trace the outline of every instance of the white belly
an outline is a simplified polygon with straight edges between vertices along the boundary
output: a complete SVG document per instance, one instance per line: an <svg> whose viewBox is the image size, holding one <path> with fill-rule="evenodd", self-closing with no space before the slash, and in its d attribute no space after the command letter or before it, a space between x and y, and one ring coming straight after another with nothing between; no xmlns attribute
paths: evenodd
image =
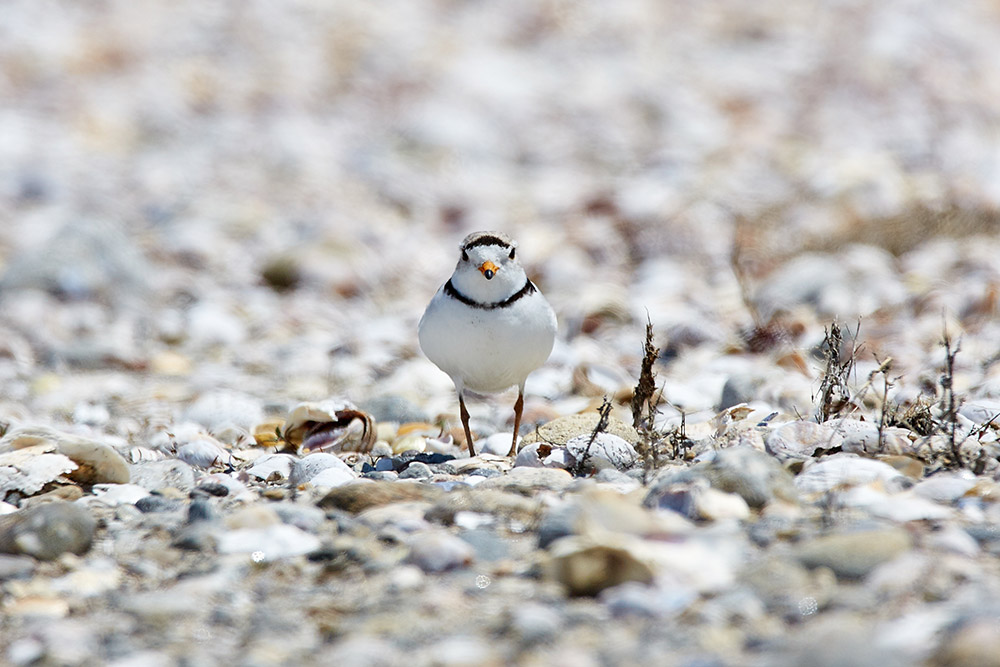
<svg viewBox="0 0 1000 667"><path fill-rule="evenodd" d="M547 360L553 346L556 329L555 315L540 292L534 292L509 307L490 310L473 309L452 299L439 291L432 300L419 325L419 343L426 356L453 379L459 389L465 388L478 393L497 393L513 386L521 386L529 374Z"/></svg>

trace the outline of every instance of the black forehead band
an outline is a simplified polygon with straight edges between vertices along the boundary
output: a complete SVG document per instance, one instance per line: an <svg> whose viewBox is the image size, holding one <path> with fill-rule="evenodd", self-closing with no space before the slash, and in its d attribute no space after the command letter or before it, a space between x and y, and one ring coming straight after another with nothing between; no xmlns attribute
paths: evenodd
<svg viewBox="0 0 1000 667"><path fill-rule="evenodd" d="M505 248L512 248L511 244L495 236L485 235L476 238L470 242L462 246L461 250L466 250L480 246L489 246L493 245Z"/></svg>

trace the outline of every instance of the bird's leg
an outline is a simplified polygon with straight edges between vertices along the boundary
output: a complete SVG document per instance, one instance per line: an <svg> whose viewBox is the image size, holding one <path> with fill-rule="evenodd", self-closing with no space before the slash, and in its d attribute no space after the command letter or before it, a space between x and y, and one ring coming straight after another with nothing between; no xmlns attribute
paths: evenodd
<svg viewBox="0 0 1000 667"><path fill-rule="evenodd" d="M467 442L468 453L470 457L476 456L472 437L469 425L469 414L467 410L462 392L459 393L460 414Z"/></svg>
<svg viewBox="0 0 1000 667"><path fill-rule="evenodd" d="M523 388L519 388L519 394L514 406L515 417L513 435L511 449L507 456L516 456L516 447L522 414L524 401L523 400Z"/></svg>

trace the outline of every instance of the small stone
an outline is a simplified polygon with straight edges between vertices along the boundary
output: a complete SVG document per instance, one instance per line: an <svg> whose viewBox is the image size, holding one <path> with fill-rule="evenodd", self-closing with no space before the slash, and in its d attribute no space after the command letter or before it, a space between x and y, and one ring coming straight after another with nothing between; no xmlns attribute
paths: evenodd
<svg viewBox="0 0 1000 667"><path fill-rule="evenodd" d="M626 470L635 466L639 458L633 445L624 439L611 433L600 433L591 440L591 435L585 434L570 439L566 444L566 450L578 463L587 456L606 460L619 470Z"/></svg>
<svg viewBox="0 0 1000 667"><path fill-rule="evenodd" d="M909 533L900 528L887 528L853 532L835 533L815 538L799 546L796 552L798 560L808 568L829 567L839 578L852 579L862 578L883 562L889 561L909 549L912 543Z"/></svg>
<svg viewBox="0 0 1000 667"><path fill-rule="evenodd" d="M593 543L578 537L565 537L550 546L551 558L546 567L547 576L563 585L571 596L593 596L608 588L630 581L649 583L653 580L654 574L649 565L635 555L625 545Z"/></svg>
<svg viewBox="0 0 1000 667"><path fill-rule="evenodd" d="M555 639L564 623L558 612L547 606L529 601L514 607L511 612L510 629L520 637L523 642L530 644L546 642Z"/></svg>
<svg viewBox="0 0 1000 667"><path fill-rule="evenodd" d="M210 521L216 518L216 514L211 504L206 500L196 498L191 500L188 508L187 523L192 523Z"/></svg>
<svg viewBox="0 0 1000 667"><path fill-rule="evenodd" d="M134 503L136 508L145 513L149 513L170 512L182 509L184 505L183 502L177 499L165 497L160 495L151 494L140 499Z"/></svg>
<svg viewBox="0 0 1000 667"><path fill-rule="evenodd" d="M369 508L387 504L418 501L434 501L442 495L443 491L432 485L378 481L372 482L360 482L348 484L332 489L318 502L318 506L324 509L340 509L354 514L359 513Z"/></svg>
<svg viewBox="0 0 1000 667"><path fill-rule="evenodd" d="M201 481L195 489L216 497L224 497L229 495L229 488L223 483L215 481Z"/></svg>
<svg viewBox="0 0 1000 667"><path fill-rule="evenodd" d="M282 522L309 532L316 532L325 521L326 517L324 512L315 506L289 502L272 503L269 507L275 511Z"/></svg>
<svg viewBox="0 0 1000 667"><path fill-rule="evenodd" d="M29 555L41 560L51 560L66 552L80 555L89 550L95 533L96 521L86 508L77 503L53 502L0 517L0 552Z"/></svg>
<svg viewBox="0 0 1000 667"><path fill-rule="evenodd" d="M194 487L194 472L190 465L178 460L168 459L169 460L146 462L132 465L130 470L132 483L151 491L169 487L173 487L186 492Z"/></svg>
<svg viewBox="0 0 1000 667"><path fill-rule="evenodd" d="M240 553L250 554L255 562L267 562L299 555L305 555L319 548L320 544L319 538L292 525L279 523L261 528L244 528L229 531L220 535L218 539L218 551L225 554Z"/></svg>
<svg viewBox="0 0 1000 667"><path fill-rule="evenodd" d="M951 628L930 663L934 665L946 665L950 667L995 667L1000 664L1000 614L993 613L963 618Z"/></svg>
<svg viewBox="0 0 1000 667"><path fill-rule="evenodd" d="M837 454L816 460L806 462L802 471L795 479L795 486L801 492L807 494L822 494L834 489L843 489L870 484L876 482L890 492L895 492L909 488L913 482L887 463L850 454Z"/></svg>
<svg viewBox="0 0 1000 667"><path fill-rule="evenodd" d="M806 460L839 450L844 437L827 425L804 420L800 420L787 423L774 428L765 438L766 451L783 462L790 460Z"/></svg>
<svg viewBox="0 0 1000 667"><path fill-rule="evenodd" d="M416 565L426 572L441 572L469 565L473 561L475 554L473 547L462 539L442 530L436 531L425 531L416 535L410 543L410 550L409 561Z"/></svg>
<svg viewBox="0 0 1000 667"><path fill-rule="evenodd" d="M573 482L573 478L567 471L559 469L524 467L514 467L505 476L484 480L479 486L483 488L498 488L530 494L538 490L549 490L558 491L563 489Z"/></svg>
<svg viewBox="0 0 1000 667"><path fill-rule="evenodd" d="M535 442L544 442L555 445L564 446L574 437L592 433L596 427L600 418L599 413L595 411L561 417L545 424L524 436L521 440L522 447ZM604 431L622 438L634 446L642 440L634 428L613 416L608 419L608 426Z"/></svg>
<svg viewBox="0 0 1000 667"><path fill-rule="evenodd" d="M32 574L36 566L37 561L30 557L23 555L14 555L0 554L0 582L12 579L24 578Z"/></svg>
<svg viewBox="0 0 1000 667"><path fill-rule="evenodd" d="M310 480L308 484L318 489L328 489L332 488L355 481L357 477L353 471L348 468L331 467L321 471Z"/></svg>
<svg viewBox="0 0 1000 667"><path fill-rule="evenodd" d="M133 505L140 499L148 495L151 492L141 486L134 484L99 484L93 486L91 490L95 497L103 504L111 506L117 506L126 504Z"/></svg>
<svg viewBox="0 0 1000 667"><path fill-rule="evenodd" d="M392 459L389 457L384 457L377 460L375 464L374 469L377 471L383 472L394 471L394 467Z"/></svg>
<svg viewBox="0 0 1000 667"><path fill-rule="evenodd" d="M322 452L316 452L308 455L301 459L292 460L288 481L289 486L294 487L309 482L320 473L328 469L333 468L346 472L353 478L353 473L347 465L336 455Z"/></svg>
<svg viewBox="0 0 1000 667"><path fill-rule="evenodd" d="M430 479L434 474L427 464L417 461L413 461L404 469L399 474L399 479Z"/></svg>
<svg viewBox="0 0 1000 667"><path fill-rule="evenodd" d="M797 502L797 494L793 477L771 456L748 447L737 447L718 451L713 459L701 470L714 488L741 496L749 506L758 509L775 500Z"/></svg>

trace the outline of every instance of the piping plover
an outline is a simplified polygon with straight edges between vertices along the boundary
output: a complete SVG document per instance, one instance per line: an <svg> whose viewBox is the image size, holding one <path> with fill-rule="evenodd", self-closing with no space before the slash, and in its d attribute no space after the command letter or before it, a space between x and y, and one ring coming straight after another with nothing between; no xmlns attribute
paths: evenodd
<svg viewBox="0 0 1000 667"><path fill-rule="evenodd" d="M466 391L488 394L500 392L517 385L519 393L514 408L515 417L513 439L509 455L514 455L523 407L524 386L527 376L546 361L552 349L557 327L555 314L544 296L527 277L516 256L516 243L504 233L487 231L469 234L460 245L461 257L451 277L435 294L420 321L418 331L419 344L426 356L453 380L459 399L460 413L470 456L475 454L464 397Z"/></svg>

